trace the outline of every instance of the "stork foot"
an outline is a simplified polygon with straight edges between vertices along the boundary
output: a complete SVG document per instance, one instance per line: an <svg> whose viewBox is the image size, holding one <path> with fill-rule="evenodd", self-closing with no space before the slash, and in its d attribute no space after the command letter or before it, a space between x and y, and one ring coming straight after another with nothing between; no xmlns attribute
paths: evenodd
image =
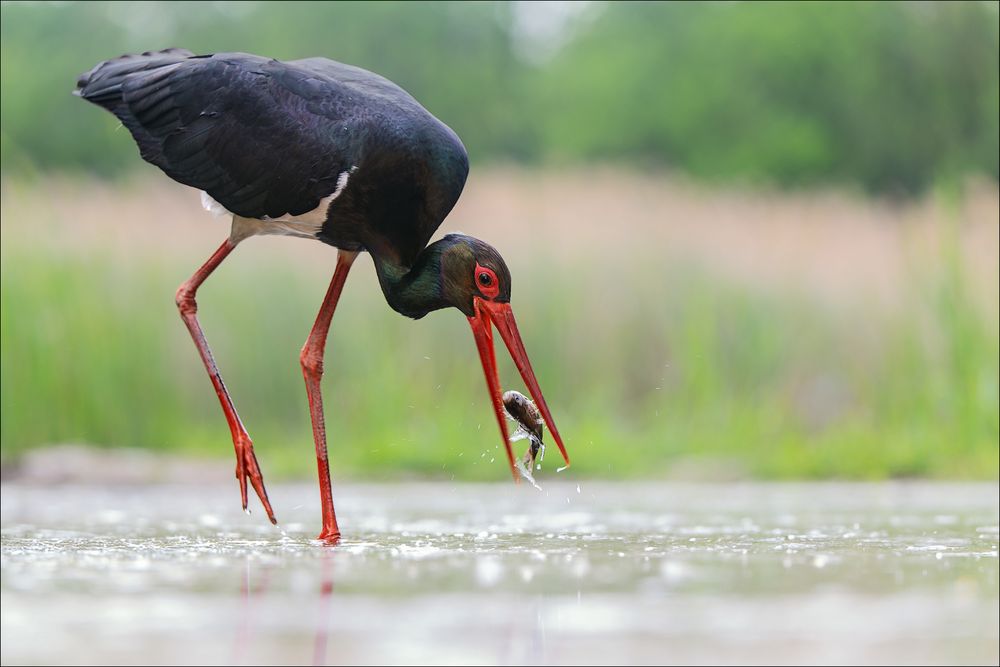
<svg viewBox="0 0 1000 667"><path fill-rule="evenodd" d="M262 475L249 436L244 435L237 438L235 442L237 460L235 474L240 486L242 505L245 512L248 507L248 481L258 496L272 524L277 524L264 484Z"/></svg>
<svg viewBox="0 0 1000 667"><path fill-rule="evenodd" d="M335 527L331 529L324 527L317 539L329 546L333 546L339 543L341 539L341 534L338 528Z"/></svg>

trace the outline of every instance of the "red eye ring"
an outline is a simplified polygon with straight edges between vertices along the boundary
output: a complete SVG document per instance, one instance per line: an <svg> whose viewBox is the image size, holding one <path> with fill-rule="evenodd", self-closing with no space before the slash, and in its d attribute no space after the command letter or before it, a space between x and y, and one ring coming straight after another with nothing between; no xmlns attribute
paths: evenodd
<svg viewBox="0 0 1000 667"><path fill-rule="evenodd" d="M477 263L475 269L475 284L479 291L483 296L491 299L495 297L499 294L499 282L494 271Z"/></svg>

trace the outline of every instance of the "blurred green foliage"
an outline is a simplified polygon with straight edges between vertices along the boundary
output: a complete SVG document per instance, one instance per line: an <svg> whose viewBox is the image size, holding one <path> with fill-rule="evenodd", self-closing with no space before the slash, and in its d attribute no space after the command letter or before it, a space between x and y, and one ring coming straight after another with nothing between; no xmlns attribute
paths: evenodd
<svg viewBox="0 0 1000 667"><path fill-rule="evenodd" d="M2 114L0 152L5 173L68 167L113 175L136 166L135 148L115 133L116 122L68 95L76 76L99 61L120 54L177 45L199 52L244 50L284 59L321 55L372 69L401 84L459 133L476 162L489 159L541 162L616 160L666 165L707 179L799 185L821 183L859 184L872 191L906 193L970 172L1000 174L1000 55L997 2L843 3L816 2L594 3L566 10L566 21L551 23L552 8L532 9L532 3L221 3L4 3L2 7Z"/></svg>
<svg viewBox="0 0 1000 667"><path fill-rule="evenodd" d="M776 3L762 2L538 4L526 3L4 2L0 8L0 150L6 194L24 188L23 202L55 196L49 172L72 171L111 176L139 170L153 175L115 119L69 95L78 74L117 54L178 45L199 52L243 50L285 59L320 55L369 68L399 83L460 134L476 164L492 161L554 166L596 161L675 169L709 181L789 186L850 185L881 193L917 193L977 171L998 178L1000 155L1000 54L997 3ZM844 313L789 291L771 294L734 284L700 266L663 265L660 248L636 243L588 255L569 242L564 266L553 267L545 248L520 247L510 266L519 284L516 308L528 349L580 474L623 477L666 473L683 461L708 461L712 469L772 478L926 476L996 479L1000 459L997 313L976 308L955 241L938 268L914 271L898 311ZM0 435L4 459L36 446L69 440L228 456L232 449L215 397L169 299L200 257L80 251L4 233L0 293ZM433 314L417 325L403 321L383 304L369 270L368 282L346 290L330 340L325 387L334 474L434 474L501 480L507 474L468 329L454 310ZM312 474L311 433L297 355L326 285L296 263L247 259L242 248L199 296L202 321L267 474ZM57 230L68 223L23 205L3 223ZM112 196L86 193L77 208L119 217ZM613 276L592 268L615 254ZM507 364L503 386L519 387L516 372ZM547 23L557 8L565 20Z"/></svg>

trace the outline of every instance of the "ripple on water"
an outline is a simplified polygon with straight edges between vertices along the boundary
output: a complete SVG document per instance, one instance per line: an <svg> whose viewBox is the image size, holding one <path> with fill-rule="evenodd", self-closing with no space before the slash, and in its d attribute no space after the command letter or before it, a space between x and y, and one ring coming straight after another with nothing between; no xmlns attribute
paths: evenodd
<svg viewBox="0 0 1000 667"><path fill-rule="evenodd" d="M82 631L98 653L93 661L134 659L129 642L159 646L165 661L191 662L190 647L209 647L250 627L259 659L311 660L318 622L353 648L351 657L376 662L405 661L399 656L439 658L440 638L447 637L459 662L583 662L609 648L638 661L657 659L667 647L680 659L708 652L737 661L774 657L775 645L786 651L783 662L806 660L824 649L859 662L880 658L885 647L914 647L916 658L962 648L955 661L996 661L999 512L996 485L898 485L640 485L549 482L541 495L499 485L419 485L344 487L337 510L346 539L333 550L313 540L317 519L313 487L274 487L271 499L287 509L280 529L242 514L229 489L74 489L72 493L4 485L2 537L3 662L65 662ZM509 652L525 646L542 648L522 659ZM286 657L297 637L308 653ZM204 655L213 662L234 662L233 655ZM801 639L803 654L786 640L791 632ZM400 628L391 638L375 631L381 627ZM34 627L50 627L50 636L40 637Z"/></svg>

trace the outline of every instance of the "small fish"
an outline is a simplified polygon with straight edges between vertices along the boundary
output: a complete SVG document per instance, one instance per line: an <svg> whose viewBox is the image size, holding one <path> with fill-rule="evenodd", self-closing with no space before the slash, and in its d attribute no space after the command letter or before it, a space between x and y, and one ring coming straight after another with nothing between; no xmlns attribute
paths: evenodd
<svg viewBox="0 0 1000 667"><path fill-rule="evenodd" d="M508 391L503 394L502 398L506 413L512 420L518 424L518 428L510 438L511 442L527 438L530 440L530 445L524 456L518 462L518 468L523 476L536 486L531 471L536 461L544 460L544 445L542 441L544 422L538 409L530 399L516 391Z"/></svg>

